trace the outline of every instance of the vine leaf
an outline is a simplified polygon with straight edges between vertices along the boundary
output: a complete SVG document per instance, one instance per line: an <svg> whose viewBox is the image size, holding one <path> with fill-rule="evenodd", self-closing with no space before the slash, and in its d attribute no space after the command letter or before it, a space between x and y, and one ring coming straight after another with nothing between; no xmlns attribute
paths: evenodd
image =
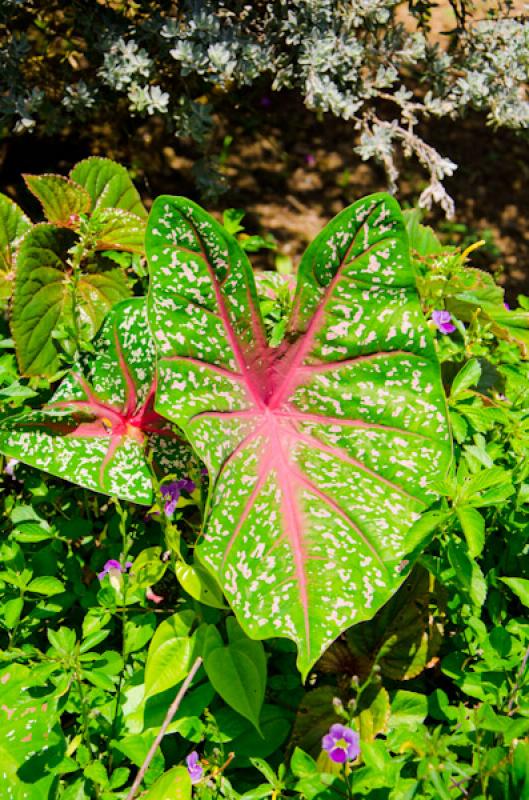
<svg viewBox="0 0 529 800"><path fill-rule="evenodd" d="M146 454L147 449L153 453L153 465L161 478L168 473L185 476L192 467L191 449L182 440L177 431L153 410L156 385L154 373L154 350L147 322L143 297L117 304L108 316L94 344L95 354L87 358L63 380L49 404L44 409L4 420L0 429L0 449L4 454L90 489L135 502L149 505L153 502L152 477Z"/></svg>
<svg viewBox="0 0 529 800"><path fill-rule="evenodd" d="M16 254L24 235L31 229L32 223L17 204L4 195L0 193L0 299L7 299L11 294L14 277Z"/></svg>
<svg viewBox="0 0 529 800"><path fill-rule="evenodd" d="M326 647L347 627L371 617L400 586L405 532L436 496L430 483L450 465L451 453L445 402L435 350L420 308L402 215L396 201L386 194L367 196L338 215L311 244L301 262L291 316L284 343L274 350L266 343L250 264L235 240L211 216L185 198L161 197L155 202L148 223L146 246L152 277L149 314L158 353L159 390L156 402L157 411L180 426L212 475L207 523L198 548L201 558L216 575L243 628L254 639L285 635L298 643L298 665L304 676Z"/></svg>

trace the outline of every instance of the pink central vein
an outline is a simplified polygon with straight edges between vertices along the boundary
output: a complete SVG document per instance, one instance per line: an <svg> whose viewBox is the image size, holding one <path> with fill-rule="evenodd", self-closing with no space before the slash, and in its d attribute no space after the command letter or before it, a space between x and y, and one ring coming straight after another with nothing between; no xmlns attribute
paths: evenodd
<svg viewBox="0 0 529 800"><path fill-rule="evenodd" d="M245 375L247 388L256 406L263 409L263 401L259 388L251 371L251 365L247 363L240 344L232 325L221 288L214 269L210 261L201 237L193 221L187 217L184 217L193 231L212 284L214 291L220 317L224 326L229 343L233 351L235 359L238 365L239 372Z"/></svg>
<svg viewBox="0 0 529 800"><path fill-rule="evenodd" d="M350 456L341 448L330 446L309 434L305 434L293 427L292 432L296 439L303 442L312 447L329 454L335 458L360 470L376 480L402 495L424 506L428 505L402 488L402 487L374 471L358 460Z"/></svg>

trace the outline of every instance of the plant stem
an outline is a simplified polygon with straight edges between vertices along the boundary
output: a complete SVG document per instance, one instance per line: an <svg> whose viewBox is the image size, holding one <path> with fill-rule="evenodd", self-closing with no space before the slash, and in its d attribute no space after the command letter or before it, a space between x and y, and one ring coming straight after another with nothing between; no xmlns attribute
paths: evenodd
<svg viewBox="0 0 529 800"><path fill-rule="evenodd" d="M133 800L148 768L164 736L167 729L180 705L182 700L189 688L196 674L202 663L202 658L198 657L195 661L190 671L179 690L173 702L169 708L160 730L147 754L145 759L125 800Z"/></svg>

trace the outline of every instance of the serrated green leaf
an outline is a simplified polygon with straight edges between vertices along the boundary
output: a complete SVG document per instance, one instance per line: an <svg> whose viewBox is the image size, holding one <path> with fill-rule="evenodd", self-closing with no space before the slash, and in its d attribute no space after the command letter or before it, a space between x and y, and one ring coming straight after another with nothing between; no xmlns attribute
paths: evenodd
<svg viewBox="0 0 529 800"><path fill-rule="evenodd" d="M529 608L529 579L510 577L502 577L498 579L506 584L522 603L525 606Z"/></svg>
<svg viewBox="0 0 529 800"><path fill-rule="evenodd" d="M473 559L482 553L485 541L485 521L482 515L474 508L466 506L460 506L456 508L456 513L462 528L468 546L469 554Z"/></svg>
<svg viewBox="0 0 529 800"><path fill-rule="evenodd" d="M27 186L40 202L43 208L46 217L49 222L60 225L68 225L70 216L88 212L90 208L90 196L80 185L61 175L46 174L37 176L25 174L24 178Z"/></svg>
<svg viewBox="0 0 529 800"><path fill-rule="evenodd" d="M126 169L122 166L109 159L95 156L79 162L70 173L70 178L84 188L90 196L92 203L91 210L109 208L118 208L131 212L141 218L145 218L147 215L138 192L134 186Z"/></svg>
<svg viewBox="0 0 529 800"><path fill-rule="evenodd" d="M67 267L64 260L65 254L74 241L74 235L69 231L49 225L43 224L34 227L26 236L19 249L11 318L11 326L20 370L23 375L40 375L53 376L61 365L57 345L51 335L60 326L72 327L71 287L67 275Z"/></svg>
<svg viewBox="0 0 529 800"><path fill-rule="evenodd" d="M77 286L77 313L81 322L84 326L88 338L92 339L100 328L105 316L109 313L116 304L129 298L131 294L126 278L122 270L118 268L96 274L86 273L80 276Z"/></svg>
<svg viewBox="0 0 529 800"><path fill-rule="evenodd" d="M98 250L121 250L140 254L144 254L145 219L119 208L105 208L96 210L90 219L90 226L97 232Z"/></svg>
<svg viewBox="0 0 529 800"><path fill-rule="evenodd" d="M14 283L15 267L17 251L24 236L32 227L32 223L19 207L18 205L5 195L0 194L0 299L6 299L10 297Z"/></svg>

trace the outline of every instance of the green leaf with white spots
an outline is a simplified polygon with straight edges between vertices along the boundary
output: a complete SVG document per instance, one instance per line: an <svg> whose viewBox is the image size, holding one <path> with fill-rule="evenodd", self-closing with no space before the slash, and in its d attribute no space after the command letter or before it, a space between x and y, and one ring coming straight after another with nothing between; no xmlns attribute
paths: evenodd
<svg viewBox="0 0 529 800"><path fill-rule="evenodd" d="M84 358L81 364L63 380L49 404L43 409L3 421L0 430L0 451L9 456L90 489L142 504L152 504L153 498L151 470L147 458L147 452L152 451L153 465L160 477L169 473L183 477L188 475L193 463L190 449L175 429L155 412L153 407L156 385L154 373L154 348L147 323L144 299L136 298L117 305L108 316L94 344L95 354Z"/></svg>
<svg viewBox="0 0 529 800"><path fill-rule="evenodd" d="M150 319L158 353L157 411L180 426L209 471L212 487L205 530L198 547L201 559L216 575L242 627L250 637L288 636L298 644L298 665L304 676L328 645L348 626L372 617L400 585L405 533L436 496L431 483L449 467L451 452L444 397L435 350L420 307L402 215L396 202L386 194L367 197L339 214L311 244L301 262L293 308L284 343L276 349L266 344L251 267L235 239L197 205L183 198L161 197L155 202L147 225L146 248L151 270Z"/></svg>
<svg viewBox="0 0 529 800"><path fill-rule="evenodd" d="M7 800L46 800L55 794L53 787L57 781L52 768L64 757L65 743L58 721L56 698L49 695L43 695L40 689L34 693L31 668L13 663L0 671L0 688L2 699L0 710L0 779L3 797Z"/></svg>
<svg viewBox="0 0 529 800"><path fill-rule="evenodd" d="M32 227L31 221L14 202L4 195L0 193L0 299L8 299L11 294L14 280L17 251L24 236Z"/></svg>
<svg viewBox="0 0 529 800"><path fill-rule="evenodd" d="M68 225L70 218L88 212L91 202L90 195L83 187L63 176L54 174L34 175L25 174L24 179L29 189L37 198L41 204L47 220L52 223L59 225Z"/></svg>
<svg viewBox="0 0 529 800"><path fill-rule="evenodd" d="M91 198L91 211L98 209L120 209L131 212L141 218L146 218L147 214L143 205L139 194L125 168L109 159L100 157L90 157L75 165L70 174L70 178L85 189Z"/></svg>

